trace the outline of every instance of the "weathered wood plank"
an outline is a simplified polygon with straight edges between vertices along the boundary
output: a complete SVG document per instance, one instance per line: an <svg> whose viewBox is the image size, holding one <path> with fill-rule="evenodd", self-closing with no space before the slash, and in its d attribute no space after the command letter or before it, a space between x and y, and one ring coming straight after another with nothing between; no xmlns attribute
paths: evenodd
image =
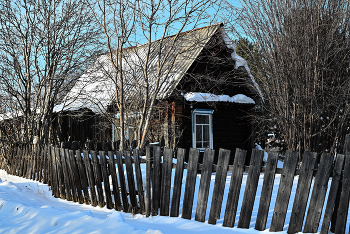
<svg viewBox="0 0 350 234"><path fill-rule="evenodd" d="M337 214L337 220L335 229L335 233L345 233L347 218L349 205L350 179L350 134L346 135L344 148L345 160L342 183L342 188L340 196L339 206Z"/></svg>
<svg viewBox="0 0 350 234"><path fill-rule="evenodd" d="M329 179L333 162L333 156L328 153L322 153L321 160L319 165L318 172L316 175L314 182L313 189L310 200L309 207L306 218L303 232L317 232L320 220L328 186Z"/></svg>
<svg viewBox="0 0 350 234"><path fill-rule="evenodd" d="M186 151L185 149L179 148L177 154L177 160L175 174L174 179L174 183L171 208L170 215L170 217L178 217L179 215L181 192L183 176L184 166L184 159Z"/></svg>
<svg viewBox="0 0 350 234"><path fill-rule="evenodd" d="M60 148L59 151L61 152L59 152L61 156L62 168L63 172L64 180L66 191L66 196L68 201L72 201L72 194L71 192L72 188L71 179L69 177L68 167L67 165L65 152L63 148ZM77 202L77 198L76 200L75 198L74 202ZM75 197L76 198L76 194ZM74 193L75 195L75 192Z"/></svg>
<svg viewBox="0 0 350 234"><path fill-rule="evenodd" d="M205 149L202 167L201 176L198 194L197 205L195 217L196 222L197 221L204 222L205 220L207 206L209 193L210 184L212 172L213 162L215 154L215 150L211 149Z"/></svg>
<svg viewBox="0 0 350 234"><path fill-rule="evenodd" d="M244 169L245 160L247 152L248 151L237 148L235 154L232 170L231 180L226 205L223 224L224 227L233 227L235 223L235 219L237 210L239 197L242 181Z"/></svg>
<svg viewBox="0 0 350 234"><path fill-rule="evenodd" d="M332 181L328 197L328 199L326 207L322 225L320 234L328 234L330 224L334 208L338 190L342 170L344 163L345 156L341 154L337 154L336 161L334 167L332 178Z"/></svg>
<svg viewBox="0 0 350 234"><path fill-rule="evenodd" d="M108 209L113 209L113 204L111 194L110 184L109 179L107 168L106 156L104 151L99 151L101 166L102 176L103 180L104 188L106 199L106 205Z"/></svg>
<svg viewBox="0 0 350 234"><path fill-rule="evenodd" d="M66 195L64 179L63 170L62 161L60 153L59 148L54 147L54 152L56 160L56 164L57 174L59 185L59 190L60 198L62 199L66 199Z"/></svg>
<svg viewBox="0 0 350 234"><path fill-rule="evenodd" d="M49 173L50 175L49 170L50 164L49 160L48 151L48 147L46 144L43 149L42 158L43 162L42 166L43 165L42 175L43 177L43 183L48 184L49 184L49 176L50 178Z"/></svg>
<svg viewBox="0 0 350 234"><path fill-rule="evenodd" d="M90 162L89 153L89 151L85 150L83 150L84 162L85 167L89 185L91 196L91 205L96 207L97 205L97 199L95 187L95 181L92 166Z"/></svg>
<svg viewBox="0 0 350 234"><path fill-rule="evenodd" d="M120 211L122 208L121 204L119 188L117 174L116 175L116 170L114 156L114 152L112 151L108 151L108 155L109 159L108 160L109 166L109 170L112 180L113 191L114 201L114 209Z"/></svg>
<svg viewBox="0 0 350 234"><path fill-rule="evenodd" d="M78 172L79 178L76 178L77 189L78 193L78 197L80 197L81 196L79 192L79 183L81 187L80 192L82 189L84 196L84 200L82 201L86 203L84 204L90 204L90 198L88 190L88 180L85 168L82 161L81 150L77 149L79 150L74 151L76 152L76 160L75 160L77 168L76 166L74 170L74 166L73 165L73 170ZM74 153L72 158L72 155L69 150L70 160L72 163L74 160ZM79 198L79 202L81 199L82 198Z"/></svg>
<svg viewBox="0 0 350 234"><path fill-rule="evenodd" d="M317 153L311 152L305 152L303 156L297 188L294 200L291 216L288 229L288 233L294 233L301 232L305 215L306 208L307 206L310 189L313 177L313 170L314 170L317 157Z"/></svg>
<svg viewBox="0 0 350 234"><path fill-rule="evenodd" d="M127 193L125 181L124 171L122 159L122 155L120 151L117 151L116 154L116 160L118 168L118 173L119 177L121 194L122 198L123 206L123 210L124 212L128 212L129 205L127 195Z"/></svg>
<svg viewBox="0 0 350 234"><path fill-rule="evenodd" d="M284 226L288 205L293 184L294 176L295 171L298 160L298 153L287 150L285 159L283 167L283 171L281 175L280 183L277 196L272 219L271 224L270 231L275 232L282 231Z"/></svg>
<svg viewBox="0 0 350 234"><path fill-rule="evenodd" d="M133 151L135 171L136 177L138 194L138 198L140 205L140 213L143 214L145 213L145 209L144 192L143 187L142 174L140 164L140 160L139 151L136 149L133 150Z"/></svg>
<svg viewBox="0 0 350 234"><path fill-rule="evenodd" d="M160 215L163 216L169 216L170 198L171 183L172 167L173 150L171 149L165 148L164 151L163 159L162 174L162 179L161 183L162 189L162 193L160 207Z"/></svg>
<svg viewBox="0 0 350 234"><path fill-rule="evenodd" d="M128 184L129 191L129 195L131 206L131 213L135 214L136 212L137 214L137 207L138 209L137 201L135 185L133 169L130 151L124 151L125 163L126 170L127 174Z"/></svg>
<svg viewBox="0 0 350 234"><path fill-rule="evenodd" d="M75 150L76 156L74 154L74 150L71 150L65 149L65 154L67 158L67 162L69 162L71 174L71 178L73 186L72 185L73 197L75 193L76 195L77 193L77 199L80 204L84 204L84 199L82 191L82 189L84 189L84 193L88 193L87 184L87 180L85 175L85 171L82 167L82 170L83 180L81 180L82 176L80 175L77 163L78 159L81 165L82 162L81 157L81 150ZM83 183L84 183L85 188L81 188Z"/></svg>
<svg viewBox="0 0 350 234"><path fill-rule="evenodd" d="M192 215L192 211L193 205L194 196L196 180L198 165L198 160L200 151L198 149L190 148L189 155L189 160L187 166L187 172L185 188L183 203L182 214L182 218L187 219L191 219Z"/></svg>
<svg viewBox="0 0 350 234"><path fill-rule="evenodd" d="M160 164L161 158L161 150L159 146L155 146L154 148L153 146L153 175L152 184L153 188L152 193L152 216L154 216L158 215L158 210L160 206L160 202L161 186L160 179L161 173L160 175L161 169L161 162Z"/></svg>
<svg viewBox="0 0 350 234"><path fill-rule="evenodd" d="M266 170L264 174L264 180L260 198L259 206L256 221L255 229L258 230L262 231L266 229L266 225L271 199L274 183L275 177L275 173L278 161L278 153L276 152L269 152L267 161L266 166Z"/></svg>
<svg viewBox="0 0 350 234"><path fill-rule="evenodd" d="M57 164L55 155L54 151L54 147L50 146L49 151L49 157L51 162L50 165L51 169L50 167L51 174L52 190L54 197L58 198L60 197L59 193L58 178L57 173L57 168L56 164Z"/></svg>
<svg viewBox="0 0 350 234"><path fill-rule="evenodd" d="M152 178L151 171L151 166L152 162L151 153L151 149L148 145L146 148L146 184L145 203L145 209L146 217L149 217L151 212L151 176Z"/></svg>
<svg viewBox="0 0 350 234"><path fill-rule="evenodd" d="M249 170L246 183L244 195L240 213L238 225L238 228L249 228L251 218L257 189L258 184L260 175L260 170L264 154L264 151L255 149L253 149L251 158Z"/></svg>
<svg viewBox="0 0 350 234"><path fill-rule="evenodd" d="M220 219L220 216L223 198L226 181L227 173L231 151L229 150L221 149L220 147L219 152L218 161L217 166L215 180L211 205L208 222L210 224L216 224L217 219Z"/></svg>
<svg viewBox="0 0 350 234"><path fill-rule="evenodd" d="M99 160L97 156L97 152L96 151L92 151L90 152L92 161L94 177L98 195L98 204L101 208L105 205L103 192L102 183L102 177L100 164Z"/></svg>

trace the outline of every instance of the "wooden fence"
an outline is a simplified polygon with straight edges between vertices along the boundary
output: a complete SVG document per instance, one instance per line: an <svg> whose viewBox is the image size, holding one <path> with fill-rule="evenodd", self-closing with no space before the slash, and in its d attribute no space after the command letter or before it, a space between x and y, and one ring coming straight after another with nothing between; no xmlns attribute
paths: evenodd
<svg viewBox="0 0 350 234"><path fill-rule="evenodd" d="M188 164L183 163L186 153L186 149L178 149L176 156L171 149L166 149L162 152L159 146L146 149L146 159L141 159L138 150L120 152L116 151L101 151L73 150L49 146L37 147L24 145L5 150L5 154L1 156L0 166L10 174L40 181L51 186L53 196L61 199L103 207L120 211L145 214L146 216L155 215L178 217L180 208L181 189L183 185L184 170L187 170L181 218L191 219L196 183L196 174L201 173L195 216L196 221L205 222L207 206L210 206L208 224L215 224L220 217L224 194L227 172L232 172L223 221L223 227L234 227L242 181L244 171L248 173L238 224L238 228L249 228L260 174L264 173L263 183L255 227L258 231L266 229L273 187L276 174L281 174L277 197L270 225L270 231L275 232L283 230L295 174L299 175L298 182L289 224L288 233L304 232L315 233L321 224L321 233L328 233L331 222L334 233L345 233L349 202L350 182L350 135L347 135L345 145L345 155L339 154L335 158L328 153L323 153L318 161L316 153L304 152L300 169L296 169L298 160L298 152L286 151L283 169L277 169L278 155L275 153L269 153L266 166L262 168L263 151L253 149L249 168L244 165L246 154L246 150L236 149L233 165L229 165L230 154L229 150L220 149L217 165L213 165L215 151L210 149L205 150L202 164L198 164L199 149L189 149ZM211 174L216 171L212 200L208 202ZM140 163L146 163L146 182L142 177ZM326 205L322 225L320 222L324 203ZM175 170L174 181L171 185L173 168ZM176 164L172 163L174 156L178 159ZM331 176L331 188L327 188ZM311 183L314 178L314 185L311 192ZM126 170L127 184L125 179L124 168ZM330 189L326 202L326 192ZM146 191L142 191L145 183ZM171 188L173 188L173 193L171 198ZM310 207L306 212L308 202Z"/></svg>

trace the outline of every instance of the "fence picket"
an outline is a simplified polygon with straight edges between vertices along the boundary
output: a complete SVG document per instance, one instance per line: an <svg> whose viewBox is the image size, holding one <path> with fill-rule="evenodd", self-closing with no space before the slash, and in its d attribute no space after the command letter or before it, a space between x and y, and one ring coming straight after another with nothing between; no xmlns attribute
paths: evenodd
<svg viewBox="0 0 350 234"><path fill-rule="evenodd" d="M171 149L165 148L164 151L163 157L162 178L161 185L162 189L162 193L160 205L160 215L163 216L169 216L169 212L170 198L171 182L172 166L173 150Z"/></svg>
<svg viewBox="0 0 350 234"><path fill-rule="evenodd" d="M59 191L58 179L57 174L56 159L54 151L54 147L50 146L49 150L50 166L51 167L50 174L51 179L50 179L52 182L52 190L54 197L58 198L59 196L60 198Z"/></svg>
<svg viewBox="0 0 350 234"><path fill-rule="evenodd" d="M84 196L84 198L82 202L85 202L85 204L90 204L90 198L88 190L88 177L82 161L82 157L80 149L79 149L75 151L76 153L76 160L74 160L74 156L73 152L69 151L70 161L71 161L71 165L73 165L74 174L77 175L79 175L79 179L77 176L75 176L74 175L77 186L78 196L79 197L81 196L79 192L79 184L81 187L80 191L83 190ZM79 198L79 200L80 202L81 198ZM74 162L76 162L75 166L74 163Z"/></svg>
<svg viewBox="0 0 350 234"><path fill-rule="evenodd" d="M136 149L133 150L134 161L135 171L137 184L138 198L140 206L140 213L144 215L145 209L144 192L143 187L142 174L140 164L140 160L139 151Z"/></svg>
<svg viewBox="0 0 350 234"><path fill-rule="evenodd" d="M171 206L170 217L178 217L179 215L179 209L181 193L183 175L184 167L184 159L186 151L187 150L179 148L177 154L177 161L175 173L173 189L172 200Z"/></svg>
<svg viewBox="0 0 350 234"><path fill-rule="evenodd" d="M63 170L60 152L59 153L59 148L54 147L54 153L56 160L56 164L57 174L59 186L59 194L61 199L66 199L66 194L64 180Z"/></svg>
<svg viewBox="0 0 350 234"><path fill-rule="evenodd" d="M255 227L256 230L262 231L266 229L266 225L271 199L274 183L278 158L278 153L276 152L269 152L268 157L266 164L266 170L264 176L262 189L259 204Z"/></svg>
<svg viewBox="0 0 350 234"><path fill-rule="evenodd" d="M83 150L84 162L85 167L88 180L89 188L90 188L91 198L91 202L92 206L96 207L97 205L97 200L95 186L95 181L92 166L90 162L89 153L89 151L85 150Z"/></svg>
<svg viewBox="0 0 350 234"><path fill-rule="evenodd" d="M81 164L81 155L80 150L76 150L76 156L75 158L74 151L74 150L65 149L65 153L69 167L70 174L71 176L73 197L76 196L79 203L82 204L84 203L84 200L82 192L82 185L83 181L84 181L86 185L86 178L84 175L83 179L82 183L80 179L81 178L80 174L78 171L78 167L77 162L79 158ZM83 172L85 176L85 172L83 170ZM86 191L87 193L87 189L86 187Z"/></svg>
<svg viewBox="0 0 350 234"><path fill-rule="evenodd" d="M145 209L146 217L149 217L151 212L151 177L152 179L151 170L151 163L152 165L151 158L151 149L148 145L146 148L146 184L145 203Z"/></svg>
<svg viewBox="0 0 350 234"><path fill-rule="evenodd" d="M161 150L159 146L155 146L154 148L153 146L153 173L152 184L153 188L152 193L152 216L157 216L158 214L158 210L160 206L161 182L160 184L161 174L161 162L160 164L161 158Z"/></svg>
<svg viewBox="0 0 350 234"><path fill-rule="evenodd" d="M100 164L99 160L97 156L97 151L92 151L90 152L92 161L94 177L97 190L98 198L98 204L101 208L105 205L104 198L103 190L102 185L102 177Z"/></svg>
<svg viewBox="0 0 350 234"><path fill-rule="evenodd" d="M49 170L49 164L50 162L48 158L49 157L48 154L48 147L46 144L43 149L42 158L43 162L42 166L43 164L43 169L42 173L43 179L43 183L45 183L46 185L46 183L50 186L51 181L49 179L50 175Z"/></svg>
<svg viewBox="0 0 350 234"><path fill-rule="evenodd" d="M303 156L297 188L295 196L291 215L288 229L288 233L294 233L301 232L305 215L311 185L313 177L313 169L314 171L317 155L317 153L309 152L305 152Z"/></svg>
<svg viewBox="0 0 350 234"><path fill-rule="evenodd" d="M336 225L335 229L335 233L345 233L347 219L349 204L350 179L350 150L348 149L350 146L350 137L348 134L346 137L346 141L344 149L345 149L345 161L343 177L342 182L342 191L341 189L339 208L338 208Z"/></svg>
<svg viewBox="0 0 350 234"><path fill-rule="evenodd" d="M337 154L336 160L332 177L332 181L329 194L324 216L320 234L327 234L329 229L329 227L333 212L337 195L342 170L345 156L341 154Z"/></svg>
<svg viewBox="0 0 350 234"><path fill-rule="evenodd" d="M298 153L287 150L282 172L280 182L273 214L270 230L273 232L282 231L284 226L288 205L293 184L294 176L295 171L298 160Z"/></svg>
<svg viewBox="0 0 350 234"><path fill-rule="evenodd" d="M131 213L133 214L137 213L137 207L138 209L137 201L135 185L133 169L130 151L124 151L125 163L129 191L129 195L131 206Z"/></svg>
<svg viewBox="0 0 350 234"><path fill-rule="evenodd" d="M243 200L240 213L238 225L238 228L249 228L252 213L258 184L260 175L261 164L263 159L264 153L264 151L255 149L253 149L251 158L250 163L245 189Z"/></svg>
<svg viewBox="0 0 350 234"><path fill-rule="evenodd" d="M118 172L120 185L121 193L122 197L123 209L124 212L128 212L129 206L127 195L127 193L125 181L124 171L122 159L122 155L120 151L117 151L116 154L116 160L118 167Z"/></svg>
<svg viewBox="0 0 350 234"><path fill-rule="evenodd" d="M114 199L114 209L119 211L122 209L121 206L120 194L119 190L117 174L116 175L116 170L114 156L114 152L112 151L108 151L108 155L109 159L108 160L109 166L109 170L112 180L113 191Z"/></svg>
<svg viewBox="0 0 350 234"><path fill-rule="evenodd" d="M108 209L112 209L113 208L113 204L111 194L110 185L107 168L106 156L104 151L101 151L99 152L100 156L101 168L103 181L105 194L106 198L106 205Z"/></svg>
<svg viewBox="0 0 350 234"><path fill-rule="evenodd" d="M313 189L310 200L309 207L307 214L304 228L303 232L317 232L320 220L328 186L329 179L333 162L333 156L328 153L323 153L321 157L320 166L319 164L318 172L315 178L314 183Z"/></svg>
<svg viewBox="0 0 350 234"><path fill-rule="evenodd" d="M233 227L235 223L235 219L237 210L238 203L242 180L243 176L245 160L247 152L248 151L244 150L237 148L235 154L234 162L233 163L232 172L229 190L225 211L223 223L224 228L225 227Z"/></svg>
<svg viewBox="0 0 350 234"><path fill-rule="evenodd" d="M72 196L71 192L72 188L71 180L69 177L68 168L66 160L65 150L63 148L59 148L61 157L62 165L63 172L65 185L66 189L66 196L68 201L72 201ZM73 190L73 193L75 197L74 202L77 202L77 198L75 193Z"/></svg>
<svg viewBox="0 0 350 234"><path fill-rule="evenodd" d="M193 203L195 188L196 180L198 165L199 152L200 152L198 149L190 148L189 154L189 158L187 166L187 172L185 188L183 203L182 214L182 218L187 219L191 219L192 213Z"/></svg>
<svg viewBox="0 0 350 234"><path fill-rule="evenodd" d="M215 152L215 150L211 149L205 149L203 162L202 167L200 183L198 194L196 211L195 218L196 221L204 222L205 220L209 191L212 172L213 163Z"/></svg>
<svg viewBox="0 0 350 234"><path fill-rule="evenodd" d="M215 181L212 198L211 205L208 222L210 224L216 224L217 219L220 219L220 215L222 204L224 192L226 181L227 173L231 151L220 148L219 151L218 161L217 166L216 172Z"/></svg>

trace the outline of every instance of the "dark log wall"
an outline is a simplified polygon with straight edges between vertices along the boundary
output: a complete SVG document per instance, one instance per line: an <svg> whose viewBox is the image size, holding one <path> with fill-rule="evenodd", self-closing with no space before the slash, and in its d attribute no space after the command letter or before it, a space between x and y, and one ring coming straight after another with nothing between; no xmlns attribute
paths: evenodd
<svg viewBox="0 0 350 234"><path fill-rule="evenodd" d="M231 155L234 155L236 148L247 149L251 148L253 143L252 139L252 112L255 105L249 104L241 104L221 102L213 103L203 103L187 102L183 104L183 106L176 109L184 112L177 112L176 117L182 120L182 125L184 130L178 146L182 148L188 148L192 147L192 125L191 114L194 109L208 109L215 110L212 117L213 125L213 145L215 150L217 151L222 148L231 150ZM230 164L233 164L233 157L231 157Z"/></svg>
<svg viewBox="0 0 350 234"><path fill-rule="evenodd" d="M83 111L85 112L80 112L78 117L78 112L67 112L61 113L61 116L56 115L53 124L53 136L56 136L56 138L52 138L51 140L53 144L57 145L61 142L67 141L70 136L70 141L80 141L83 145L86 141L88 137L89 140L95 139L102 142L110 141L112 136L111 132L111 128L107 126L105 121L99 116L90 111ZM61 139L57 139L59 134ZM60 117L62 119L59 121ZM59 126L60 121L61 123Z"/></svg>

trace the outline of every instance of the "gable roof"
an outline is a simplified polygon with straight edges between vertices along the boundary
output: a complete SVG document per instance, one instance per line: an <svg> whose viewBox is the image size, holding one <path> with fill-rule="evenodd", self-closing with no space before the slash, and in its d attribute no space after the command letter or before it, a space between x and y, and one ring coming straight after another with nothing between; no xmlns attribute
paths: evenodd
<svg viewBox="0 0 350 234"><path fill-rule="evenodd" d="M228 48L232 47L234 43L230 46L227 39L222 32L222 24L217 24L185 32L154 41L149 45L148 43L138 46L126 48L122 50L122 74L124 78L124 89L126 102L138 98L142 98L147 94L150 96L157 92L157 99L167 98L171 94L210 39L217 33L221 34ZM115 98L115 84L119 85L119 80L115 81L116 74L116 70L112 65L109 53L99 56L96 61L78 80L75 85L67 95L62 103L54 108L54 112L65 110L77 110L81 108L87 108L97 113L106 111L107 106L110 105ZM232 55L232 59L237 59L236 64L243 58L238 56L234 57ZM144 69L146 62L149 68ZM159 81L159 86L156 91L157 83ZM115 54L112 59L116 59Z"/></svg>

